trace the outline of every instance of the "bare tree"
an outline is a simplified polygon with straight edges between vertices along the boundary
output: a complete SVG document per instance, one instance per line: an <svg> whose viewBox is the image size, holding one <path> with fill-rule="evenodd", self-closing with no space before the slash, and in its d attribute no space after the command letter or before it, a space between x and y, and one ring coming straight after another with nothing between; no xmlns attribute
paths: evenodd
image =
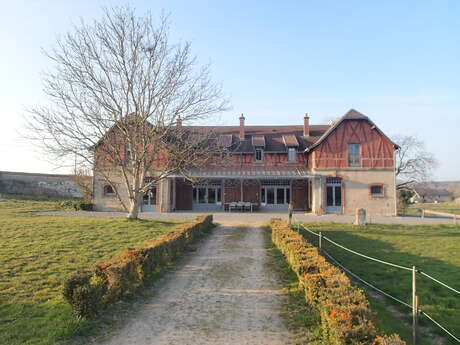
<svg viewBox="0 0 460 345"><path fill-rule="evenodd" d="M72 174L71 179L80 192L83 198L86 203L91 203L93 198L93 191L92 178L91 173L92 175L91 168L85 167L80 164L78 166L75 164L73 175Z"/></svg>
<svg viewBox="0 0 460 345"><path fill-rule="evenodd" d="M76 154L84 164L94 166L94 174L103 177L114 190L123 208L129 212L128 218L137 218L140 200L151 186L173 174L182 173L186 175L190 168L202 166L218 155L219 146L215 135L208 132L200 132L180 125L205 119L227 109L228 102L223 96L221 87L213 83L210 78L209 66L197 66L196 58L192 56L190 42L174 44L170 42L167 17L161 16L156 25L151 15L137 16L132 9L123 7L105 10L103 17L89 24L82 22L57 42L57 46L46 54L54 64L54 70L46 74L44 80L44 91L50 102L48 106L37 106L30 110L29 126L32 138L40 141L44 149L60 162ZM126 205L119 192L122 187L126 189L129 196L129 205Z"/></svg>
<svg viewBox="0 0 460 345"><path fill-rule="evenodd" d="M396 151L395 158L397 185L397 189L407 189L411 190L414 184L428 181L431 178L433 170L437 167L437 162L433 155L425 149L425 146L423 141L414 136L408 136L398 135L393 138L396 144L400 145L400 149Z"/></svg>

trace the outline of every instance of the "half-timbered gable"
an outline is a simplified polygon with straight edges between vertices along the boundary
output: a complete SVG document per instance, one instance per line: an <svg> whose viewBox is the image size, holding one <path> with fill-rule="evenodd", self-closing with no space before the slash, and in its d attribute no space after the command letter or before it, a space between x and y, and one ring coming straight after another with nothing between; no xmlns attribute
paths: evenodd
<svg viewBox="0 0 460 345"><path fill-rule="evenodd" d="M378 168L394 168L394 159L393 155L396 147L377 127L369 118L352 110L334 124L323 136L319 141L307 149L309 156L308 166L317 169L334 169L359 168L377 169ZM359 160L354 162L350 161L351 151L354 147L358 150Z"/></svg>

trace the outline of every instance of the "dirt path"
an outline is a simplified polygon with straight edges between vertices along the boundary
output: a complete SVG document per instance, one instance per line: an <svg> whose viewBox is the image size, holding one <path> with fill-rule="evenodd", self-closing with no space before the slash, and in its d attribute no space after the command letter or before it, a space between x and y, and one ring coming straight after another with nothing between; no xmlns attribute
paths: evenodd
<svg viewBox="0 0 460 345"><path fill-rule="evenodd" d="M219 226L205 241L196 252L187 255L187 263L166 275L161 283L158 291L152 299L141 309L137 315L103 344L107 345L214 344L262 344L269 345L290 343L290 334L284 325L280 314L286 297L282 293L276 278L266 265L267 253L264 248L264 230L260 228L242 228L227 226Z"/></svg>

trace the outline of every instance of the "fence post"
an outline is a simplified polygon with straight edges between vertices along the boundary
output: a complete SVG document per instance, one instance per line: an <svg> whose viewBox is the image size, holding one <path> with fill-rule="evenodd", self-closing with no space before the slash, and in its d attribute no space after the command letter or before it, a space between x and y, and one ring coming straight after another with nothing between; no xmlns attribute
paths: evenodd
<svg viewBox="0 0 460 345"><path fill-rule="evenodd" d="M319 249L321 252L322 248L322 232L319 232Z"/></svg>
<svg viewBox="0 0 460 345"><path fill-rule="evenodd" d="M422 211L421 218L424 219L425 217L425 210L424 209L420 210Z"/></svg>
<svg viewBox="0 0 460 345"><path fill-rule="evenodd" d="M412 327L412 331L413 345L417 345L417 327L418 305L418 298L416 288L416 275L417 271L415 266L413 266L412 271L412 314L413 318Z"/></svg>
<svg viewBox="0 0 460 345"><path fill-rule="evenodd" d="M289 203L288 210L288 226L291 227L292 217L293 211L293 207L292 203Z"/></svg>

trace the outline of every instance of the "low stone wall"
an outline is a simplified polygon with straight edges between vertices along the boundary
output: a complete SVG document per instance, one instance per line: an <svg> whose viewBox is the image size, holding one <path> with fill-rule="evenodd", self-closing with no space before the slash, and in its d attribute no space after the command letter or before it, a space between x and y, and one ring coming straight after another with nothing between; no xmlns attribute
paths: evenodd
<svg viewBox="0 0 460 345"><path fill-rule="evenodd" d="M82 197L80 191L72 180L72 176L68 175L52 174L27 173L19 172L12 172L0 171L0 194L12 194L34 196L39 196L63 198L78 198Z"/></svg>

